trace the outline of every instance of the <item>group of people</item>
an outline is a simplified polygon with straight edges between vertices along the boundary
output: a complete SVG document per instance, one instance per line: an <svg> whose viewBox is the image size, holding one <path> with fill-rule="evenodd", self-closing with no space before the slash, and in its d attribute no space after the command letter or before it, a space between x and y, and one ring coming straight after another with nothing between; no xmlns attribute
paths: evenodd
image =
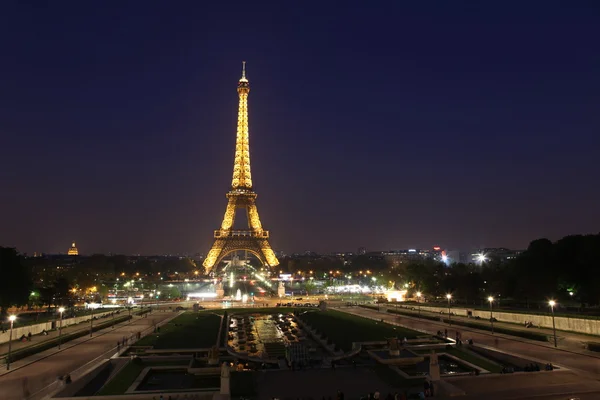
<svg viewBox="0 0 600 400"><path fill-rule="evenodd" d="M24 334L23 334L20 339L21 342L24 342L31 341L32 337L32 335L30 331L26 337Z"/></svg>

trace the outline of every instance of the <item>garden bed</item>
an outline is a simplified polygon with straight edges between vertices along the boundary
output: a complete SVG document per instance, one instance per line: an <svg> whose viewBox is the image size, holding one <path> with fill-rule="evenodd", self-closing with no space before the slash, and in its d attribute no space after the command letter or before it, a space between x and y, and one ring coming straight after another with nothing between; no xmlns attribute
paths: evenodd
<svg viewBox="0 0 600 400"><path fill-rule="evenodd" d="M151 334L139 340L135 346L151 346L155 349L208 348L215 346L221 322L221 316L206 312L196 313L189 312L181 315L175 318L167 324L161 326L159 331Z"/></svg>
<svg viewBox="0 0 600 400"><path fill-rule="evenodd" d="M345 352L352 350L352 342L361 342L384 341L388 338L394 337L412 339L423 334L412 330L373 320L333 310L326 311L311 311L299 315L301 319L320 334L326 336L328 340L336 345Z"/></svg>

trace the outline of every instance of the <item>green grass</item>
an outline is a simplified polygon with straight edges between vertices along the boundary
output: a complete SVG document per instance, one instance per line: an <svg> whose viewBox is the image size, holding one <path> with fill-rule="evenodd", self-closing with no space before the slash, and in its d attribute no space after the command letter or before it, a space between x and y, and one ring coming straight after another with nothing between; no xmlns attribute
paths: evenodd
<svg viewBox="0 0 600 400"><path fill-rule="evenodd" d="M187 360L177 360L175 361L167 361L145 362L139 363L130 362L115 376L104 386L101 389L96 395L102 396L117 395L124 394L146 367L155 366L187 366L190 362Z"/></svg>
<svg viewBox="0 0 600 400"><path fill-rule="evenodd" d="M408 329L337 311L333 310L326 311L314 311L305 313L301 315L302 320L307 323L313 328L324 334L332 341L344 351L348 351L352 349L352 342L381 341L391 337L409 338L415 338L422 333Z"/></svg>
<svg viewBox="0 0 600 400"><path fill-rule="evenodd" d="M215 346L221 321L221 317L213 313L203 312L198 313L188 312L177 317L165 325L163 325L158 333L153 333L141 339L134 345L139 346L151 346L155 349L205 348Z"/></svg>

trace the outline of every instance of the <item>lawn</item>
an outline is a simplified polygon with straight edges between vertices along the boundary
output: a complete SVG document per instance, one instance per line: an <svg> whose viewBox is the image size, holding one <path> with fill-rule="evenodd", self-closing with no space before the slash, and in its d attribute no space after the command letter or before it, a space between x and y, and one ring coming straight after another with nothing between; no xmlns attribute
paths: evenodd
<svg viewBox="0 0 600 400"><path fill-rule="evenodd" d="M395 337L411 339L423 334L412 330L349 314L333 310L326 311L312 311L301 314L301 319L312 327L325 335L344 351L348 351L352 349L352 342L383 341L387 338Z"/></svg>
<svg viewBox="0 0 600 400"><path fill-rule="evenodd" d="M177 317L165 325L161 327L159 332L148 335L137 342L135 346L151 346L155 349L207 348L210 348L216 344L217 336L221 322L221 317L213 313L205 312L196 313L188 312Z"/></svg>
<svg viewBox="0 0 600 400"><path fill-rule="evenodd" d="M174 361L167 361L145 362L138 363L130 362L112 379L104 386L101 389L96 395L100 396L119 395L124 394L137 378L146 367L155 366L186 366L189 364L189 360L178 360Z"/></svg>
<svg viewBox="0 0 600 400"><path fill-rule="evenodd" d="M493 373L500 373L502 368L502 367L484 358L477 355L465 348L451 347L452 348L437 349L435 353L445 353L453 356L463 360L486 370ZM431 350L422 350L420 351L415 351L416 353L425 355L429 355L431 352Z"/></svg>

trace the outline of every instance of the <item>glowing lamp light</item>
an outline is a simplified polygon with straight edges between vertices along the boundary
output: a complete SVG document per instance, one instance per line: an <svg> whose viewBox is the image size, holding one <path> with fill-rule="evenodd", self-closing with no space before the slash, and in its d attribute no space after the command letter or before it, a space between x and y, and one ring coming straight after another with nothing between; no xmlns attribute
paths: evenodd
<svg viewBox="0 0 600 400"><path fill-rule="evenodd" d="M416 291L416 295L419 299L420 298L422 294L419 290L417 293Z"/></svg>
<svg viewBox="0 0 600 400"><path fill-rule="evenodd" d="M9 319L10 322L14 322L16 319L16 315L10 315L8 319Z"/></svg>
<svg viewBox="0 0 600 400"><path fill-rule="evenodd" d="M495 299L491 296L489 296L488 299L489 302L493 302L494 300Z"/></svg>
<svg viewBox="0 0 600 400"><path fill-rule="evenodd" d="M452 297L452 295L451 294L447 294L446 297L449 301Z"/></svg>
<svg viewBox="0 0 600 400"><path fill-rule="evenodd" d="M61 313L63 313L65 310L65 308L63 307L61 307L57 310Z"/></svg>
<svg viewBox="0 0 600 400"><path fill-rule="evenodd" d="M556 303L554 300L550 300L549 303L550 306L553 307L557 304Z"/></svg>

